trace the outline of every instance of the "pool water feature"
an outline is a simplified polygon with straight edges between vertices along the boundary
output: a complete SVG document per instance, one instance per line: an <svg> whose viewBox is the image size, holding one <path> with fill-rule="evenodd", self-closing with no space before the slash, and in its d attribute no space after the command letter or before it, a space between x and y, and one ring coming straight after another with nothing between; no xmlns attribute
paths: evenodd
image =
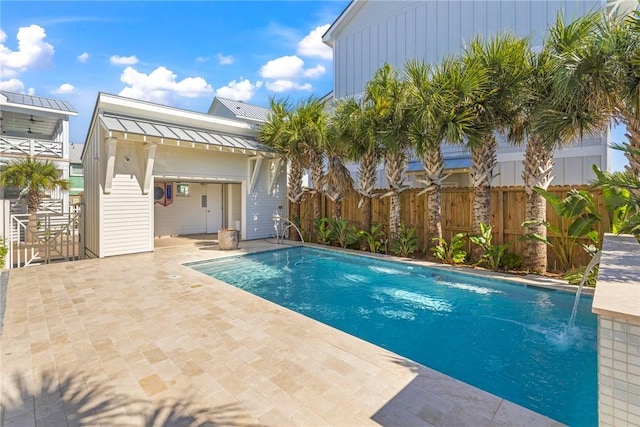
<svg viewBox="0 0 640 427"><path fill-rule="evenodd" d="M597 426L596 316L590 312L591 297L582 296L572 327L566 328L576 297L570 293L543 289L436 268L431 268L306 247L291 248L188 264L192 268L375 344L467 383L569 425Z"/></svg>

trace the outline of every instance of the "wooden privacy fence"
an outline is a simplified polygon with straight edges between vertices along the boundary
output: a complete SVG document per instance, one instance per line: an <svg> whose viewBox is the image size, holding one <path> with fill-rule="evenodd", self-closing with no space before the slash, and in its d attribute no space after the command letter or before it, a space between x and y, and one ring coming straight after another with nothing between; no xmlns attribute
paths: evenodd
<svg viewBox="0 0 640 427"><path fill-rule="evenodd" d="M491 202L490 221L493 228L493 243L512 242L508 251L519 255L523 254L525 242L518 240L525 234L521 225L525 220L526 197L524 187L494 187L491 191ZM442 188L441 195L442 230L444 238L448 241L457 233L471 233L473 188ZM418 196L421 189L408 189L401 193L402 221L409 227L416 227L422 250L432 247L434 243L425 241L428 210L426 194ZM603 220L599 231L601 235L609 226L601 190L583 186L551 186L548 191L564 198L567 192L573 188L589 191L593 196ZM359 194L352 194L344 198L342 205L342 218L346 219L360 230L362 226L361 210L358 208ZM389 198L372 199L372 224L379 223L384 226L385 234L388 230L389 216ZM311 197L304 197L301 206L301 223L304 233L313 228L313 207ZM322 196L322 217L332 217L333 204L329 198ZM575 248L575 258L578 265L586 265L590 258L581 248ZM558 219L549 204L547 204L547 222L557 225ZM555 270L556 260L552 249L548 248L549 270ZM588 245L588 238L580 242Z"/></svg>

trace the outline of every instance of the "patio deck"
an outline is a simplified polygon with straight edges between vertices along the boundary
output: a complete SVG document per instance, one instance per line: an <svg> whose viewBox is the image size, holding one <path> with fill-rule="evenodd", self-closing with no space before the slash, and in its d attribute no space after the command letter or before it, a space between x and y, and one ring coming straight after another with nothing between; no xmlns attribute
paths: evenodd
<svg viewBox="0 0 640 427"><path fill-rule="evenodd" d="M388 351L185 267L182 263L274 248L275 244L265 241L242 242L237 251L223 251L201 239L165 242L152 253L61 263L10 271L0 345L0 372L1 426L133 425L185 425L194 420L200 425L251 426L359 426L363 425L408 426L551 426L559 423L434 371Z"/></svg>

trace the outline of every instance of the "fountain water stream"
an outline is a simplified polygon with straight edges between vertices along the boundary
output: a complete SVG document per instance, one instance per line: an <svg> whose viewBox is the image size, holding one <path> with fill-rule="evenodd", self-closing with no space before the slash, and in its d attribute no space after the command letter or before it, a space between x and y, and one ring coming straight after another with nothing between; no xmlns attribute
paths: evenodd
<svg viewBox="0 0 640 427"><path fill-rule="evenodd" d="M601 256L601 251L598 251L592 258L585 269L583 277L579 285L576 295L571 315L568 326L568 329L571 329L574 325L578 306L581 293L588 276L595 266L599 264Z"/></svg>

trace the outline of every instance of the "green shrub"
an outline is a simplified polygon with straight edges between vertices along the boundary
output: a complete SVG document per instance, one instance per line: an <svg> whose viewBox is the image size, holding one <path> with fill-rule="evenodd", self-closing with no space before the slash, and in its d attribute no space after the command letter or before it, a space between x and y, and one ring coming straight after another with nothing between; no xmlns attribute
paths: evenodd
<svg viewBox="0 0 640 427"><path fill-rule="evenodd" d="M466 251L462 249L466 244L464 233L458 233L452 237L450 244L444 238L433 238L438 244L431 248L435 258L446 264L459 264L464 262L467 255Z"/></svg>
<svg viewBox="0 0 640 427"><path fill-rule="evenodd" d="M332 242L332 233L331 220L328 218L323 218L319 219L314 219L314 225L315 233L317 237L317 243L326 245L330 245Z"/></svg>
<svg viewBox="0 0 640 427"><path fill-rule="evenodd" d="M583 278L586 267L583 266L570 270L563 275L563 279L568 281L568 283L576 286L580 284ZM585 282L585 286L590 287L595 287L597 278L598 271L598 267L596 265L589 273Z"/></svg>
<svg viewBox="0 0 640 427"><path fill-rule="evenodd" d="M394 235L392 237L389 242L389 249L391 253L397 256L409 257L419 249L419 238L415 235L416 231L416 227L408 228L402 223L398 232Z"/></svg>
<svg viewBox="0 0 640 427"><path fill-rule="evenodd" d="M0 269L4 268L5 257L8 251L8 247L5 244L5 243L4 239L0 239Z"/></svg>
<svg viewBox="0 0 640 427"><path fill-rule="evenodd" d="M366 244L369 251L373 253L386 253L386 242L385 235L382 224L373 224L369 232L362 230L358 231L358 236L365 241Z"/></svg>
<svg viewBox="0 0 640 427"><path fill-rule="evenodd" d="M518 270L522 267L523 260L522 256L514 253L507 252L501 257L499 267L504 270L510 271L514 270Z"/></svg>
<svg viewBox="0 0 640 427"><path fill-rule="evenodd" d="M481 234L478 236L470 236L470 240L475 244L481 246L484 251L482 257L478 262L478 264L484 264L493 271L497 271L499 268L501 260L510 244L510 242L500 245L491 243L492 239L492 227L482 223L480 224L481 230Z"/></svg>
<svg viewBox="0 0 640 427"><path fill-rule="evenodd" d="M335 219L331 221L331 238L339 244L341 248L346 248L358 241L358 232L355 226L349 225L348 220Z"/></svg>

